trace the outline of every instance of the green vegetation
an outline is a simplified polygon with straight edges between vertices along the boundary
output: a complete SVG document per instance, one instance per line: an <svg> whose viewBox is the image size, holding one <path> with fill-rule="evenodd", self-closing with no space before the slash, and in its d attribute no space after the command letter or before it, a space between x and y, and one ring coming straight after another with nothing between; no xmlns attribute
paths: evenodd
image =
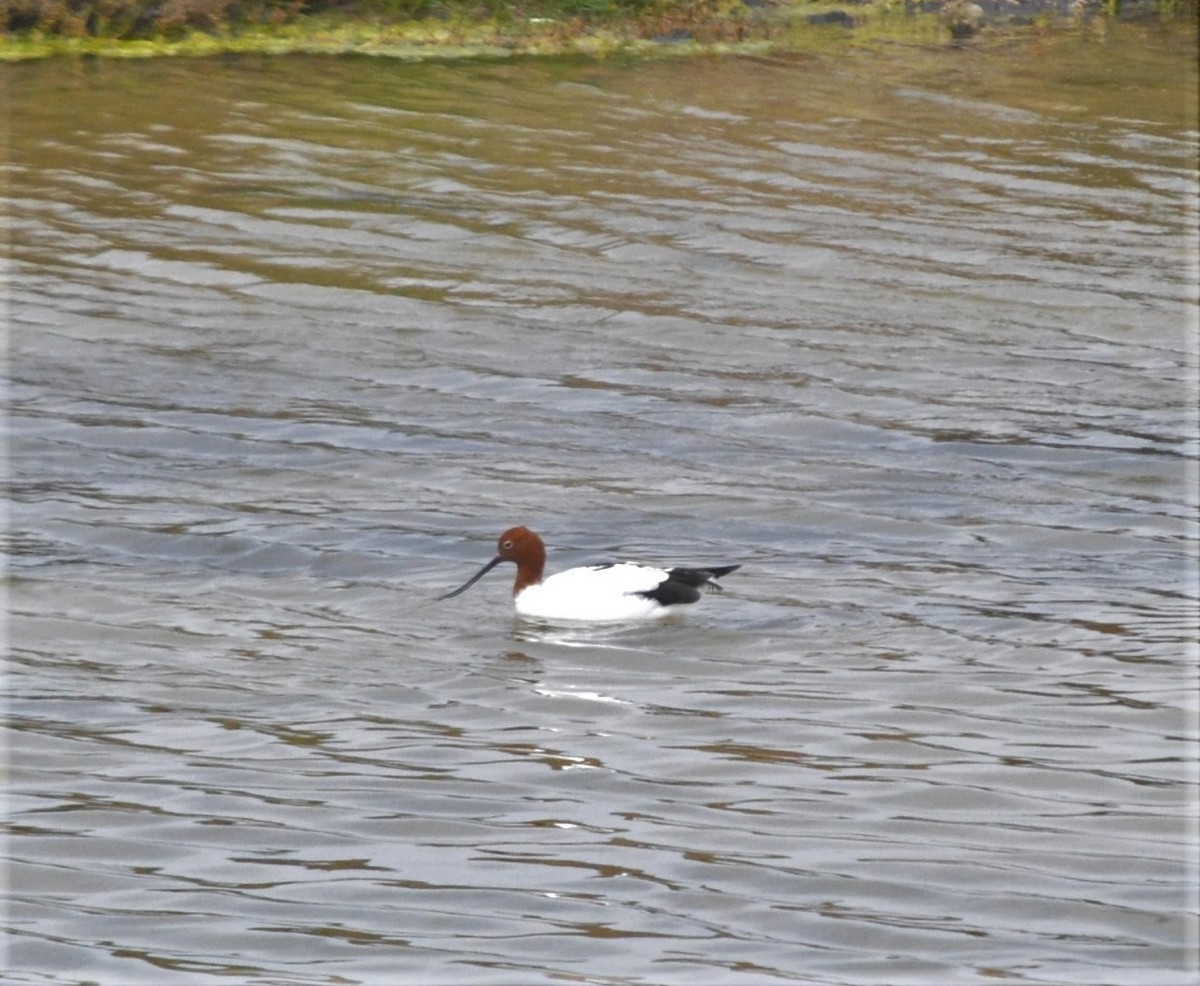
<svg viewBox="0 0 1200 986"><path fill-rule="evenodd" d="M507 54L515 52L607 51L672 46L687 50L778 44L802 47L851 34L862 40L899 37L926 41L968 38L1012 25L1013 18L979 6L989 0L789 0L0 0L0 61L60 54L90 54L132 57L161 54L210 54L218 52L359 52L423 58L438 54ZM1028 0L1020 6L1024 21L1040 29L1063 19L1127 17L1130 10L1162 20L1194 25L1198 0L1051 0Z"/></svg>
<svg viewBox="0 0 1200 986"><path fill-rule="evenodd" d="M722 18L717 0L505 0L2 0L3 26L8 36L36 34L72 38L90 37L123 40L176 39L192 31L216 33L313 21L331 24L339 20L383 27L422 20L474 23L569 22L576 19L607 24L623 19L649 25L657 21L690 25Z"/></svg>

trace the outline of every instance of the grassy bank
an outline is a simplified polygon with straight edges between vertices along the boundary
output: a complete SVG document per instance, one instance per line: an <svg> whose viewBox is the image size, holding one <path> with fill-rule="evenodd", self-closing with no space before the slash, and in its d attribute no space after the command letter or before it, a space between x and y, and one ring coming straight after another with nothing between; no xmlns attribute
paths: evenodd
<svg viewBox="0 0 1200 986"><path fill-rule="evenodd" d="M803 48L847 41L866 42L886 40L977 43L1016 31L1074 27L1096 30L1115 20L1133 17L1193 29L1198 0L1025 0L1017 5L1007 0L723 0L321 0L0 0L0 60L11 61L65 54L124 57L232 53L362 53L411 58L575 52L595 54L648 50L753 50L757 48Z"/></svg>

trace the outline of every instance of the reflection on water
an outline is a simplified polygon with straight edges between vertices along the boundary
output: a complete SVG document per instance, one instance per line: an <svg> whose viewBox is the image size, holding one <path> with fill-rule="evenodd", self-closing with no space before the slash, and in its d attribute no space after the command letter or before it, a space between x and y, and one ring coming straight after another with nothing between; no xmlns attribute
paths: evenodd
<svg viewBox="0 0 1200 986"><path fill-rule="evenodd" d="M9 977L12 982L657 982L1189 982L1194 975L1196 551L1193 300L1194 66L1165 40L1107 38L1039 60L1012 52L929 52L909 57L411 66L356 58L15 66L12 541L10 702ZM516 620L503 579L436 604L511 523L531 523L548 539L552 569L615 556L673 564L727 559L745 566L687 618L647 626L561 627Z"/></svg>

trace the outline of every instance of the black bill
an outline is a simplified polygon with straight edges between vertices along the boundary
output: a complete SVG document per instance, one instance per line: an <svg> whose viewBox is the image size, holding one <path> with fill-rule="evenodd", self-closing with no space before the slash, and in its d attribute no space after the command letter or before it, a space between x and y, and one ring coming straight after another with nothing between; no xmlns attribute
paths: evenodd
<svg viewBox="0 0 1200 986"><path fill-rule="evenodd" d="M437 600L444 600L459 595L477 582L493 568L505 559L499 557L495 557L489 562L477 573L461 586L456 589L438 597Z"/></svg>

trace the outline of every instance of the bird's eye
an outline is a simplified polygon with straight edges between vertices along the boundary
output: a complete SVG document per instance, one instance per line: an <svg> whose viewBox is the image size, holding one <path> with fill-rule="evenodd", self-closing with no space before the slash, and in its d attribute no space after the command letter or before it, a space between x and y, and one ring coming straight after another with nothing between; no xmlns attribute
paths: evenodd
<svg viewBox="0 0 1200 986"><path fill-rule="evenodd" d="M503 550L511 550L513 546L513 540L508 540L503 542L501 546Z"/></svg>

